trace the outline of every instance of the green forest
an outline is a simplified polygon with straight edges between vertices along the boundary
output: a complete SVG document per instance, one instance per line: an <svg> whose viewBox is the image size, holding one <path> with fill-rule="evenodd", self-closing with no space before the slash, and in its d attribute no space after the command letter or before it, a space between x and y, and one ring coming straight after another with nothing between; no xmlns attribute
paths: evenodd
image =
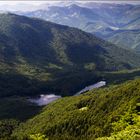
<svg viewBox="0 0 140 140"><path fill-rule="evenodd" d="M133 50L120 47L99 38L91 34L75 28L61 25L40 19L27 17L9 13L0 14L0 140L138 140L140 137L140 75L140 55ZM45 106L39 106L36 104L29 101L30 98L37 97L42 94L48 94L53 93L57 95L61 95L61 98ZM86 86L99 82L100 81L106 81L107 85L101 88L92 90L75 97L75 94Z"/></svg>
<svg viewBox="0 0 140 140"><path fill-rule="evenodd" d="M84 139L91 140L89 139L106 140L137 140L140 136L140 99L139 95L140 91L140 78L135 80L131 80L122 84L114 85L100 89L96 89L78 96L69 97L65 97L54 102L42 108L36 116L21 123L13 119L5 120L1 121L0 126L0 138L7 140L14 140L12 139L22 140L26 139L29 140L40 139L44 140L48 139L53 140L61 140L65 139L72 140L79 140Z"/></svg>

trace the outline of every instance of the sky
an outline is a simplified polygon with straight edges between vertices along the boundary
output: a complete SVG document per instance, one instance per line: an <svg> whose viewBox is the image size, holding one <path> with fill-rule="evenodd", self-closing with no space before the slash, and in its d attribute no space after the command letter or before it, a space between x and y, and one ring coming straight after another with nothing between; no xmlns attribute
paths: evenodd
<svg viewBox="0 0 140 140"><path fill-rule="evenodd" d="M34 0L36 1L28 0L23 0L25 1L21 0L16 0L18 1L10 0L11 1L7 0L1 0L3 1L0 0L0 5L6 4L11 5L21 4L22 3L27 4L38 5L46 3L54 3L62 1L65 2L69 1L67 2L72 1L77 1L75 0L45 0L47 1L39 0ZM88 2L89 1L98 2L113 3L111 2L115 3L113 2L117 3L115 2L120 3L140 3L140 0L137 1L133 0L126 0L128 1L120 0L82 0L78 2Z"/></svg>
<svg viewBox="0 0 140 140"><path fill-rule="evenodd" d="M2 4L14 5L23 3L28 4L39 5L47 2L48 4L48 2L51 3L48 1L31 1L27 0L23 1L15 1L9 0L11 1L4 0L6 1L0 1L0 4L4 5ZM55 1L52 1L53 4Z"/></svg>
<svg viewBox="0 0 140 140"><path fill-rule="evenodd" d="M33 0L35 1L29 0L16 0L18 1L10 0L0 0L0 12L2 11L6 11L10 12L15 11L31 11L39 9L45 4L47 6L57 5L56 6L66 5L70 2L74 2L83 3L91 1L93 2L108 3L127 3L136 4L140 4L140 0L139 1L129 0L125 1L121 0L120 1L114 0L80 0L82 1L74 0L45 0L47 1L39 0ZM59 2L64 2L66 3L61 3Z"/></svg>

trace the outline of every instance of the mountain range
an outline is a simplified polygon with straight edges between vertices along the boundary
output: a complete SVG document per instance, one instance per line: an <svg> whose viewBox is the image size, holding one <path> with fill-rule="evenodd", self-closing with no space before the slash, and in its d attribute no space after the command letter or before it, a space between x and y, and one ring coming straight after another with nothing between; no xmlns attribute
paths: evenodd
<svg viewBox="0 0 140 140"><path fill-rule="evenodd" d="M19 14L25 15L31 17L36 17L44 19L48 21L52 21L53 22L78 28L96 35L97 36L101 38L111 42L119 46L126 48L130 48L134 49L139 52L140 48L140 43L139 45L140 35L140 7L139 5L125 4L116 4L100 3L96 3L90 2L92 3L86 3L82 5L75 4L63 6L53 6L47 7L42 9L29 12L16 12Z"/></svg>
<svg viewBox="0 0 140 140"><path fill-rule="evenodd" d="M14 93L19 95L19 88L24 87L21 83L25 83L26 88L22 88L20 92L22 94L28 93L29 94L36 93L39 89L46 90L54 91L56 86L57 91L61 94L65 95L66 93L69 94L76 92L76 87L80 85L82 81L79 78L83 77L83 81L85 85L89 81L89 77L92 78L92 82L96 82L98 76L94 76L96 71L115 71L119 70L139 68L140 66L140 56L134 52L117 47L114 45L98 38L90 34L75 28L60 25L42 20L35 18L30 18L8 13L10 14L0 14L0 70L2 74L1 77L1 96L9 94L10 95ZM30 83L35 82L38 86L39 80L44 85L40 87ZM5 88L5 83L7 86L7 82L3 83L2 81L7 81L7 79L9 84L9 88ZM15 74L17 75L17 79L22 80L20 83L18 80L13 80ZM84 76L87 74L87 71L93 73L88 76ZM8 76L3 76L6 72ZM16 83L20 85L15 87ZM49 86L45 84L49 82ZM72 91L68 93L68 89ZM20 78L22 76L25 78Z"/></svg>
<svg viewBox="0 0 140 140"><path fill-rule="evenodd" d="M133 22L133 28L126 33L126 29L120 30L117 29L122 27L124 24L130 27L126 20L119 20L123 13L129 9L133 9L133 5L124 5L124 10L122 7L117 11L111 10L114 5L103 4L102 7L103 12L101 16L97 7L102 5L97 3L96 9L90 4L83 7L73 5L62 7L50 7L48 11L53 9L52 14L50 11L49 16L55 14L54 19L65 22L67 18L61 18L72 14L73 16L72 21L70 16L69 21L75 27L68 27L71 26L57 24L43 19L44 16L38 18L32 14L38 11L17 14L27 14L27 16L12 14L14 13L0 13L0 140L82 140L114 140L118 139L125 140L138 140L140 137L140 81L139 77L140 73L140 54L135 51L140 49L138 44L132 49L124 47L123 44L115 45L105 40L104 36L110 35L114 41L118 41L122 39L118 34L122 34L125 41L125 34L129 34L130 39L124 43L134 44L132 40L135 34L135 39L139 40L139 36L134 33L139 33L137 21ZM39 96L43 97L49 94L49 96L61 95L62 98L60 98L46 106L39 106L31 101L31 99L37 100ZM75 95L76 92L89 85L92 85L100 81L104 81L107 85L99 89L94 89L80 95ZM86 32L82 30L80 23L87 24L87 20L86 19L94 19L94 28L97 32L90 30ZM105 30L96 28L95 25L100 27L99 23L103 24L106 31L104 35L100 33ZM117 40L113 38L115 34L114 31L117 32L115 37L121 39ZM136 10L134 19L139 15ZM80 17L77 21L77 10ZM118 10L121 5L115 5ZM89 25L93 25L93 22L88 22ZM111 8L104 8L109 5ZM43 10L45 16L47 12ZM129 14L128 20L132 16ZM59 11L60 15L55 11ZM116 17L119 13L120 17ZM77 29L78 25L81 29ZM106 17L103 22L103 17Z"/></svg>

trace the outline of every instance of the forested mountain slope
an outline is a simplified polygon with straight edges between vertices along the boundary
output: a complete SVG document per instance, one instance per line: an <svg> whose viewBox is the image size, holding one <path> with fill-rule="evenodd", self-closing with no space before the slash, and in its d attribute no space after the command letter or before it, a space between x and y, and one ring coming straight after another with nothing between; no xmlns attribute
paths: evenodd
<svg viewBox="0 0 140 140"><path fill-rule="evenodd" d="M98 38L90 34L77 29L64 26L42 20L34 18L29 18L24 16L20 16L13 14L7 13L9 14L0 14L0 76L0 90L1 96L25 94L28 95L39 94L40 91L44 92L51 91L56 91L60 94L66 95L68 92L68 89L73 89L69 93L70 94L74 93L81 83L78 79L84 79L85 85L91 76L94 83L98 79L94 72L97 71L113 71L125 69L131 69L140 67L140 56L131 51L120 48L116 46ZM88 71L92 71L92 76L86 73ZM55 82L55 85L60 84L57 89L53 85ZM59 87L59 91L57 90Z"/></svg>
<svg viewBox="0 0 140 140"><path fill-rule="evenodd" d="M25 123L20 125L18 129L14 131L13 136L16 136L17 138L30 137L31 134L39 134L44 135L51 140L57 140L61 139L62 140L67 138L69 140L73 139L78 140L85 139L90 140L105 136L109 136L112 135L110 139L108 138L101 138L104 140L108 139L115 140L115 136L123 140L130 140L140 138L140 131L139 108L140 96L139 98L140 92L140 79L136 79L138 80L129 81L120 85L91 91L79 96L70 97L66 97L58 100L50 104L43 109L41 113L32 119L29 120Z"/></svg>

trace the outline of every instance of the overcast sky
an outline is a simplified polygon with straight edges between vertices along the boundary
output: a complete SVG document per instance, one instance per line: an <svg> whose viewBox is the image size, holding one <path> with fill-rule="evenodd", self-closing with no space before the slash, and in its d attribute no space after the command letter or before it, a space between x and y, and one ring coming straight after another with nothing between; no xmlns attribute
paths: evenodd
<svg viewBox="0 0 140 140"><path fill-rule="evenodd" d="M4 5L2 4L14 5L23 3L28 4L39 5L45 3L53 3L60 2L60 0L49 0L43 1L37 0L33 1L29 0L23 0L25 1L19 0L16 1L10 0L11 1L7 0L3 0L5 1L0 1L0 4ZM140 3L140 0L139 1L131 0L123 1L125 0L95 0L97 1L91 0L82 0L79 2L86 2L90 1L97 2L104 2L111 3L109 2L113 3L111 2L115 3L113 2L117 3L115 2L120 3ZM67 2L71 2L68 0L61 0L61 1L66 2L69 1ZM75 0L70 0L73 1L77 1Z"/></svg>
<svg viewBox="0 0 140 140"><path fill-rule="evenodd" d="M140 4L140 1L131 1L129 0L125 1L121 0L123 1L110 0L106 1L107 0L102 1L104 0L95 0L97 1L91 0L83 0L79 1L73 0L69 1L71 0L60 0L62 1L58 0L57 1L55 0L48 0L44 1L34 0L35 1L26 0L22 1L24 0L11 1L13 0L10 1L6 0L2 1L0 0L0 12L2 11L6 11L10 12L15 11L31 11L40 9L45 4L45 9L48 6L63 6L69 4L69 2L73 2L71 3L77 2L81 4L87 2L92 2L90 1L94 2L107 3L127 3L136 4ZM61 3L61 2L65 2L66 3Z"/></svg>

